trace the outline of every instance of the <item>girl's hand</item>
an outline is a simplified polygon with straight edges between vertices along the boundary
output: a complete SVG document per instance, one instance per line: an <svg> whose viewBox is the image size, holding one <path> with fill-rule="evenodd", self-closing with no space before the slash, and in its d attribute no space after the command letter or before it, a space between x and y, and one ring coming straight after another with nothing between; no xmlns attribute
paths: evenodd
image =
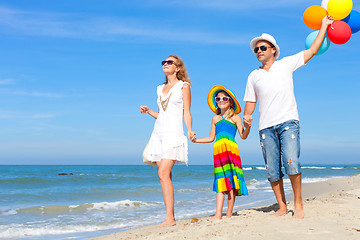
<svg viewBox="0 0 360 240"><path fill-rule="evenodd" d="M140 109L140 113L143 113L141 114L145 113L149 113L149 109L150 111L149 107L145 106L142 106L141 104Z"/></svg>

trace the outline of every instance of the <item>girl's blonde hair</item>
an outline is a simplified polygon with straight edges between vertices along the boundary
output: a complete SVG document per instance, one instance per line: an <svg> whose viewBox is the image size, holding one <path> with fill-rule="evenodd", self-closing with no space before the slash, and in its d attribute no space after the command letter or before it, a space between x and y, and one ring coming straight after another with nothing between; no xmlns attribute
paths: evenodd
<svg viewBox="0 0 360 240"><path fill-rule="evenodd" d="M228 116L226 117L231 118L233 115L234 117L235 112L234 109L233 105L234 107L234 103L232 99L228 93L224 91L219 91L216 95L215 97L218 96L219 93L223 93L225 96L229 97L230 105L230 110L229 110L230 112ZM217 115L220 115L221 113L221 111L219 107L217 107L216 112Z"/></svg>
<svg viewBox="0 0 360 240"><path fill-rule="evenodd" d="M191 82L188 76L188 74L186 70L185 65L182 59L179 57L175 55L169 55L168 58L171 57L175 59L176 59L175 64L176 66L180 68L180 69L177 73L176 78L177 76L177 79L181 80L181 81L189 83L190 87L191 86ZM165 84L169 83L168 82L167 75L165 79Z"/></svg>

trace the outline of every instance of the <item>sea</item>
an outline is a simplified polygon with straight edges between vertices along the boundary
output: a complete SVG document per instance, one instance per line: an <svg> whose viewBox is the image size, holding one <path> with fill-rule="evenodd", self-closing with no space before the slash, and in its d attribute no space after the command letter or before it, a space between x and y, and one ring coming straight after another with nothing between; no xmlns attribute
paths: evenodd
<svg viewBox="0 0 360 240"><path fill-rule="evenodd" d="M98 236L161 223L165 218L165 211L160 184L158 179L157 168L143 165L20 165L2 165L0 177L0 239L48 240L73 239L85 239ZM173 169L173 180L175 195L175 215L177 220L214 215L216 202L215 194L212 190L213 180L213 165L176 165ZM271 204L276 202L268 181L264 166L259 165L243 166L245 180L250 195L237 197L234 210L242 209ZM302 167L304 184L360 174L360 164L358 165L306 165ZM288 178L284 178L285 191L291 196L291 186ZM225 200L224 211L227 207Z"/></svg>

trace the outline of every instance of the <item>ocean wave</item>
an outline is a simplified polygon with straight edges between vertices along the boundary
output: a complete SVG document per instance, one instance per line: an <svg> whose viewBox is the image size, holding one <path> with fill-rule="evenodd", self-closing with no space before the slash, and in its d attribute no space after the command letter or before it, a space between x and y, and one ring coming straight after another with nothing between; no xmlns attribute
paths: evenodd
<svg viewBox="0 0 360 240"><path fill-rule="evenodd" d="M326 167L311 166L306 166L304 167L303 165L302 169L326 169Z"/></svg>
<svg viewBox="0 0 360 240"><path fill-rule="evenodd" d="M109 211L125 209L132 208L138 208L152 206L156 206L160 204L161 203L151 202L135 201L125 200L121 200L123 201L111 202L104 202L88 204L90 206L86 209L89 211L97 210L98 211Z"/></svg>
<svg viewBox="0 0 360 240"><path fill-rule="evenodd" d="M199 192L210 191L210 188L203 188L199 189L178 189L176 190L175 188L175 192Z"/></svg>
<svg viewBox="0 0 360 240"><path fill-rule="evenodd" d="M126 227L127 225L120 223L115 223L111 224L104 225L100 224L94 224L72 225L48 226L37 226L39 227L32 226L28 226L24 224L18 224L10 226L6 226L6 229L2 227L0 229L0 239L4 239L17 238L33 236L51 235L62 234L68 234L82 232L87 232L98 231L117 228L120 229ZM51 240L51 237L47 238Z"/></svg>
<svg viewBox="0 0 360 240"><path fill-rule="evenodd" d="M330 179L336 178L340 178L344 176L330 176L332 177L328 177L314 178L304 178L302 179L302 183L310 183L319 182L326 181Z"/></svg>
<svg viewBox="0 0 360 240"><path fill-rule="evenodd" d="M14 209L0 210L0 215L12 215L26 213L46 215L61 214L78 213L85 213L91 211L117 211L127 209L133 209L159 205L162 203L154 202L133 201L129 200L121 200L123 201L111 202L87 203L79 205L57 206L44 206L24 208Z"/></svg>
<svg viewBox="0 0 360 240"><path fill-rule="evenodd" d="M4 179L0 179L0 185L18 184L22 184L21 185L25 184L29 185L27 184L45 183L49 183L52 182L52 181L37 177L24 177L22 178Z"/></svg>
<svg viewBox="0 0 360 240"><path fill-rule="evenodd" d="M266 168L264 167L255 167L256 170L266 170Z"/></svg>
<svg viewBox="0 0 360 240"><path fill-rule="evenodd" d="M254 190L265 189L269 187L268 182L267 180L262 180L250 179L252 180L247 180L246 183L248 189L250 190Z"/></svg>
<svg viewBox="0 0 360 240"><path fill-rule="evenodd" d="M344 169L344 167L332 167L329 169L337 170Z"/></svg>
<svg viewBox="0 0 360 240"><path fill-rule="evenodd" d="M254 168L250 167L243 167L243 170L247 171L248 170L252 170Z"/></svg>

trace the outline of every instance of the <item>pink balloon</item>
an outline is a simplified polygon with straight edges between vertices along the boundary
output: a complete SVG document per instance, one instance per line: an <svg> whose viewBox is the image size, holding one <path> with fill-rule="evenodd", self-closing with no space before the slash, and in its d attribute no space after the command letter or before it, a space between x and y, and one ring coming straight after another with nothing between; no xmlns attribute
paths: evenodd
<svg viewBox="0 0 360 240"><path fill-rule="evenodd" d="M346 22L342 21L335 21L330 25L328 26L327 31L327 35L331 42L335 43L336 44L343 44L347 42L350 39L351 35L351 29L349 25Z"/></svg>

